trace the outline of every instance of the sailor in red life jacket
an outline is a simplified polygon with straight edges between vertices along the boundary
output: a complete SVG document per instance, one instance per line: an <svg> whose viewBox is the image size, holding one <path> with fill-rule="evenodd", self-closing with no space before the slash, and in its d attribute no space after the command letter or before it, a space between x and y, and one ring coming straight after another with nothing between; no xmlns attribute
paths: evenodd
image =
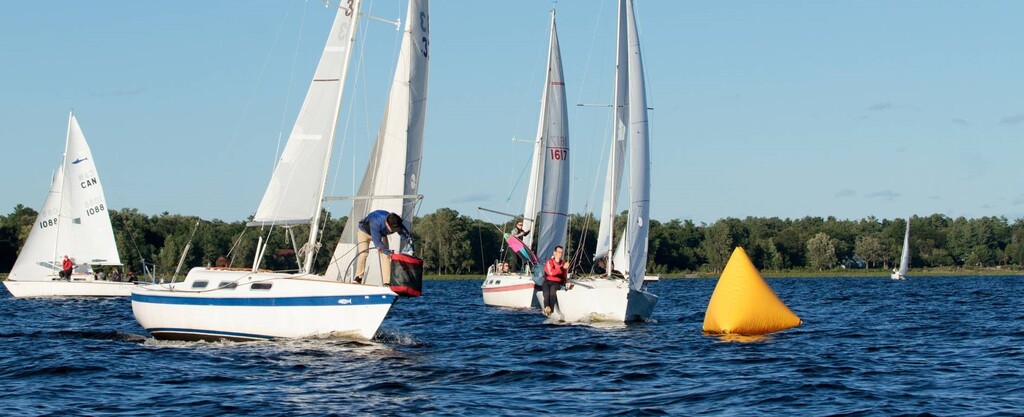
<svg viewBox="0 0 1024 417"><path fill-rule="evenodd" d="M70 279L72 274L72 270L75 265L71 259L65 254L62 263L62 269L59 274L59 277L62 278Z"/></svg>
<svg viewBox="0 0 1024 417"><path fill-rule="evenodd" d="M544 265L545 279L542 285L544 304L543 313L547 316L551 314L557 304L557 297L556 293L561 286L566 283L567 277L567 268L566 263L563 259L564 250L562 246L556 246L552 256Z"/></svg>

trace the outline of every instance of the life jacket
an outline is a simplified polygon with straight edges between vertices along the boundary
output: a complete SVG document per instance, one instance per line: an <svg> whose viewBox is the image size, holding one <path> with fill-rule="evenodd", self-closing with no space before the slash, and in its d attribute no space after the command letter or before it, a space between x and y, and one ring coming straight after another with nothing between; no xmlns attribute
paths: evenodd
<svg viewBox="0 0 1024 417"><path fill-rule="evenodd" d="M545 264L544 270L545 272L545 280L553 282L564 283L566 279L566 272L564 269L565 261L557 262L554 258L550 258Z"/></svg>

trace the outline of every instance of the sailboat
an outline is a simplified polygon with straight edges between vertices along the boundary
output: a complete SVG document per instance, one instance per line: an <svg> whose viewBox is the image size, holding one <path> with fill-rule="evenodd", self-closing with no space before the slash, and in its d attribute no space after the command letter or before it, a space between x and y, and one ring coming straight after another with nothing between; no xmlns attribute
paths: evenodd
<svg viewBox="0 0 1024 417"><path fill-rule="evenodd" d="M896 280L904 280L908 271L910 262L909 242L910 224L910 218L907 218L907 222L899 267L891 273L891 279Z"/></svg>
<svg viewBox="0 0 1024 417"><path fill-rule="evenodd" d="M657 296L647 291L645 280L648 243L650 200L650 158L646 95L641 53L632 0L619 0L616 60L616 76L614 92L614 125L596 258L613 261L604 276L575 278L568 281L567 289L557 291L557 307L551 315L565 322L613 321L618 322L642 321L650 317L658 300ZM630 202L626 230L619 243L620 256L615 256L611 250L616 200L628 144L629 163L628 197ZM615 277L614 270L622 271L623 279Z"/></svg>
<svg viewBox="0 0 1024 417"><path fill-rule="evenodd" d="M485 305L518 308L537 307L535 284L531 270L533 266L551 256L556 246L565 245L568 223L568 208L570 169L568 157L569 147L568 124L565 87L554 10L552 10L547 68L542 97L540 114L531 167L530 178L523 215L524 224L533 223L531 229L521 242L510 236L505 237L512 251L523 254L522 264L526 265L521 272L506 272L495 266L490 269L481 287ZM537 256L532 256L530 249L535 236L537 243Z"/></svg>
<svg viewBox="0 0 1024 417"><path fill-rule="evenodd" d="M47 197L32 229L4 285L14 297L88 296L103 297L129 296L133 283L97 279L91 268L95 266L121 264L106 203L93 156L75 116L72 112L69 116L65 150L62 162L56 169ZM66 254L77 266L69 278L61 278L62 260Z"/></svg>
<svg viewBox="0 0 1024 417"><path fill-rule="evenodd" d="M301 262L298 273L266 272L259 269L260 260L266 248L261 235L252 269L193 268L181 283L142 286L132 292L132 307L136 318L145 330L158 339L197 340L250 340L336 336L369 339L374 336L398 295L387 286L365 281L361 284L342 279L336 269L329 268L326 275L316 275L312 271L322 204L324 192L344 86L360 17L360 0L349 0L339 7L319 63L297 119L255 216L249 226L284 227L295 244L290 228L301 224L310 226L309 240L296 253ZM367 173L394 173L400 179L376 177L363 180L362 195L354 198L357 203L396 199L405 204L409 200L419 200L395 195L407 192L415 194L418 183L426 105L429 33L428 0L410 0L398 61L377 143L371 156ZM413 210L401 211L404 221L410 222ZM338 248L355 243L343 236ZM348 225L356 224L360 217L349 217Z"/></svg>

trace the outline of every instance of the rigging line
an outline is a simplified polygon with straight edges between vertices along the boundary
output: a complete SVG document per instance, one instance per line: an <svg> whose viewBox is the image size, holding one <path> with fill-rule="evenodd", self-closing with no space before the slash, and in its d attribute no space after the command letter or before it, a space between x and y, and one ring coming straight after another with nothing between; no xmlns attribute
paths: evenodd
<svg viewBox="0 0 1024 417"><path fill-rule="evenodd" d="M295 73L297 65L299 52L303 36L307 7L303 7L302 14L300 21L299 28L295 43L290 71L282 110L275 154L275 158L273 166L275 170L281 154L282 138L284 132L286 121L287 111L292 93L295 79ZM308 0L306 4L308 7Z"/></svg>
<svg viewBox="0 0 1024 417"><path fill-rule="evenodd" d="M274 153L273 168L270 172L272 177L274 171L278 168L278 162L281 157L281 141L285 131L285 123L287 123L288 108L292 95L292 87L295 83L295 69L298 65L299 48L302 44L302 35L306 26L306 9L308 9L309 1L305 2L306 7L302 7L302 15L299 19L299 30L298 35L295 39L295 46L292 55L292 66L288 76L288 87L285 93L285 104L281 112L281 124L278 130L278 144ZM266 241L270 243L270 236L273 232L274 222L267 228ZM285 183L285 193L287 194L292 184L288 180ZM275 210L274 215L281 213L281 204Z"/></svg>
<svg viewBox="0 0 1024 417"><path fill-rule="evenodd" d="M492 220L488 215L484 214L482 216L486 217L489 223L498 230L501 235L499 246L499 259L504 260L505 256L505 250L507 245L503 235L507 233L507 230L498 227L497 223ZM482 213L484 210L478 207L478 213ZM482 250L482 240L481 243L481 252Z"/></svg>
<svg viewBox="0 0 1024 417"><path fill-rule="evenodd" d="M507 206L510 202L511 198L519 184L520 184L521 180L526 172L528 171L531 166L532 160L534 156L532 151L529 157L523 167L518 178L507 196L505 201Z"/></svg>
<svg viewBox="0 0 1024 417"><path fill-rule="evenodd" d="M531 100L530 96L535 93L532 87L540 83L538 81L540 72L542 67L546 77L547 70L546 65L531 65L532 70L530 79L529 88L523 88L520 108L511 130L515 132L522 121L528 105L538 102L540 100ZM537 48L537 55L534 60L529 62L546 62L547 47L543 48ZM528 136L535 139L529 142L532 143L536 142L536 134L532 133ZM539 33L550 34L550 28L545 31L538 31ZM513 187L517 186L521 179L521 174ZM532 146L530 155L533 154ZM516 142L513 139L513 144ZM545 20L547 23L549 20Z"/></svg>
<svg viewBox="0 0 1024 417"><path fill-rule="evenodd" d="M587 78L596 45L597 36L601 20L600 18L603 14L604 6L604 2L600 2L600 6L597 13L598 17L595 23L591 43L584 66L583 74L581 79L579 92L577 100L578 103L582 101L583 91L583 87L586 83Z"/></svg>
<svg viewBox="0 0 1024 417"><path fill-rule="evenodd" d="M227 150L218 155L232 154L239 137L247 115L252 107L257 91L262 83L266 74L272 58L280 40L291 13L295 1L292 0L287 7L275 34L269 50L264 58L256 79L236 124L233 135L227 145ZM216 186L216 182L211 182L207 191L207 195L199 213L199 218L203 215L208 207ZM272 166L271 175L277 163L277 152L275 152ZM244 234L244 229L239 235L239 240ZM214 166L223 167L223 164L216 164ZM280 149L280 136L278 142L278 149ZM219 178L222 175L215 175Z"/></svg>
<svg viewBox="0 0 1024 417"><path fill-rule="evenodd" d="M190 248L195 235L202 220L197 215L195 224L192 229L192 231L182 251L178 266L171 278L171 283L176 282L176 278L178 275L181 266Z"/></svg>
<svg viewBox="0 0 1024 417"><path fill-rule="evenodd" d="M247 227L243 227L241 232L232 245L227 254L228 262L228 267L232 267L234 258L234 254L235 250L238 246L245 234Z"/></svg>
<svg viewBox="0 0 1024 417"><path fill-rule="evenodd" d="M128 220L127 221L121 213L118 216L124 226L134 248L137 254L140 259L140 261L144 262L144 257L141 252L135 240L133 232Z"/></svg>
<svg viewBox="0 0 1024 417"><path fill-rule="evenodd" d="M296 39L293 56L284 103L281 114L281 120L278 134L272 173L275 172L282 152L281 146L286 120L287 111L294 84L298 53L301 45L303 35L306 16L306 12L309 3L306 1L302 11L302 16L300 17L299 28ZM272 223L267 234L267 241L269 242L270 236L273 231L274 225ZM290 182L285 182L286 186L285 191L286 194L290 186ZM280 212L281 206L278 205L274 214L276 215Z"/></svg>
<svg viewBox="0 0 1024 417"><path fill-rule="evenodd" d="M386 103L390 101L390 91L392 87L391 82L394 78L394 74L398 71L398 62L402 40L404 39L404 32L399 24L399 36L395 39L392 49L392 55L390 68L394 69L388 81L386 90L387 92L385 100ZM380 152L384 152L383 146L378 147L381 143L384 124L388 115L386 109L384 114L381 118L381 126L375 135L368 134L367 137L370 141L371 155ZM364 108L365 106L364 116L367 132L371 132L371 124L367 90L368 92L369 88L364 88L363 90ZM366 172L371 175L371 183L376 183L379 164L381 163L380 158L375 159L367 162L373 166L372 170L368 168ZM364 53L369 36L369 24L363 27L364 36L360 51L361 58L365 58ZM368 19L377 20L389 23L394 23L372 16L373 1L370 1L368 9L364 14ZM363 77L364 85L369 85L366 81L365 65L361 65L360 75ZM372 208L372 202L368 202L367 209Z"/></svg>
<svg viewBox="0 0 1024 417"><path fill-rule="evenodd" d="M221 154L231 154L235 144L239 136L246 117L253 104L256 92L263 80L269 66L272 57L280 39L291 12L293 1L285 8L285 12L271 45L270 49L265 57L258 73L256 82L250 91L249 97L237 122L233 136L228 145L228 151ZM275 152L272 168L276 166L277 161ZM209 194L212 194L215 185L211 183Z"/></svg>
<svg viewBox="0 0 1024 417"><path fill-rule="evenodd" d="M477 222L478 234L478 242L480 250L482 272L485 274L487 273L487 264L486 259L484 254L482 234L482 227L480 223L481 222Z"/></svg>

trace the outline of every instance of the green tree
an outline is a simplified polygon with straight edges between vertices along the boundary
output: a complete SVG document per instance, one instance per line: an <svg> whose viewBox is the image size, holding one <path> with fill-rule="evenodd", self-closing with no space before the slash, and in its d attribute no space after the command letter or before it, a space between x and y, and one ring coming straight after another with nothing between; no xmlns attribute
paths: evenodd
<svg viewBox="0 0 1024 417"><path fill-rule="evenodd" d="M866 261L869 268L877 267L885 258L886 250L881 240L874 236L859 236L856 238L855 249L855 254Z"/></svg>
<svg viewBox="0 0 1024 417"><path fill-rule="evenodd" d="M439 274L457 274L471 270L475 263L472 257L471 246L468 239L471 220L452 209L442 208L433 213L424 216L418 226L418 232L422 239L417 245L420 256L424 261L424 269L433 269Z"/></svg>
<svg viewBox="0 0 1024 417"><path fill-rule="evenodd" d="M835 245L833 239L823 232L820 232L812 238L808 240L806 245L807 251L807 258L811 267L820 270L827 268L831 268L837 263Z"/></svg>
<svg viewBox="0 0 1024 417"><path fill-rule="evenodd" d="M733 218L728 218L719 221L710 226L705 228L705 237L702 243L702 251L708 263L709 269L714 272L718 272L724 267L732 252L736 246L745 246L749 235L747 229L739 219Z"/></svg>

